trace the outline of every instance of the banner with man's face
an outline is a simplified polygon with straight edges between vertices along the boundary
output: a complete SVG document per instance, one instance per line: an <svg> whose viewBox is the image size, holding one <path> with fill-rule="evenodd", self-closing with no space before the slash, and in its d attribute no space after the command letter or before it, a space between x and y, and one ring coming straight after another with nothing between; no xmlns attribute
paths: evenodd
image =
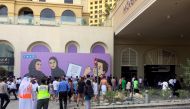
<svg viewBox="0 0 190 109"><path fill-rule="evenodd" d="M100 54L80 53L59 53L39 52L22 52L21 55L21 76L32 75L41 76L45 75L46 76L51 76L55 77L66 76L71 77L91 75L92 76L103 75L110 76L111 72L110 73L111 62L111 58L109 54Z"/></svg>

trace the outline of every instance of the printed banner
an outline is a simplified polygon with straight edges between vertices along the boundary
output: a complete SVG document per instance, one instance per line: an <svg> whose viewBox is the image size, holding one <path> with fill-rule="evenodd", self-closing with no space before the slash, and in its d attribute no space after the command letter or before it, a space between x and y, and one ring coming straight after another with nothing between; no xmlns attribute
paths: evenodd
<svg viewBox="0 0 190 109"><path fill-rule="evenodd" d="M0 57L0 65L14 65L14 58L8 57Z"/></svg>
<svg viewBox="0 0 190 109"><path fill-rule="evenodd" d="M59 53L39 52L22 52L21 55L21 76L31 76L39 78L41 78L45 76L59 77L64 76L72 77L89 75L94 76L105 74L106 76L110 76L111 72L110 73L111 63L111 58L109 54L102 54L74 53Z"/></svg>

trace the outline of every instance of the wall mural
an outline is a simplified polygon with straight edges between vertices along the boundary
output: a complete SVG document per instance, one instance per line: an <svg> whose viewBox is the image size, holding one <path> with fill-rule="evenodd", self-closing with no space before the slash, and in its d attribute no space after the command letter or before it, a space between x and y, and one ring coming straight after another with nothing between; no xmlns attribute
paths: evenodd
<svg viewBox="0 0 190 109"><path fill-rule="evenodd" d="M105 76L110 76L111 72L110 73L111 63L111 58L109 54L99 54L79 53L58 53L40 52L22 52L21 55L21 75L22 77L27 76L36 77L34 78L40 79L44 77L51 76L53 77L51 78L65 76L69 77L84 76L90 74L88 75L96 76L97 74L97 69L98 71L98 75L100 76L103 74L107 75Z"/></svg>

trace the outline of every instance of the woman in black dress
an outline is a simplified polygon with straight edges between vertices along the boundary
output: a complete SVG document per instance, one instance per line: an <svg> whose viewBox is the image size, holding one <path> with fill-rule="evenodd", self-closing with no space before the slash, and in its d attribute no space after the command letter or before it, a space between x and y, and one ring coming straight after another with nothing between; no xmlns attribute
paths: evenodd
<svg viewBox="0 0 190 109"><path fill-rule="evenodd" d="M81 100L83 106L84 104L84 92L85 84L84 79L82 76L80 80L79 80L77 89L78 95L77 102L77 106L79 106L79 101Z"/></svg>

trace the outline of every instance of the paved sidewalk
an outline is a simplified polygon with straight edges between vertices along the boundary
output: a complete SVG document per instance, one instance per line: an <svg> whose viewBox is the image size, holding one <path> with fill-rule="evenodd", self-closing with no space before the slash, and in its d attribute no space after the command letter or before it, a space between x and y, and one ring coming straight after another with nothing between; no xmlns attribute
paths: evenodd
<svg viewBox="0 0 190 109"><path fill-rule="evenodd" d="M157 109L190 109L190 99L185 99L187 100L167 100L155 101L151 101L151 103L145 104L146 103L140 104L134 104L118 105L111 105L97 106L92 107L92 109L127 109L125 108L130 109L154 109L152 108ZM8 106L7 109L19 109L18 103L19 105L19 100L11 100L11 101ZM84 106L80 106L77 108L76 103L74 102L70 102L72 103L68 103L68 109L86 109L85 108ZM59 102L51 101L49 103L49 108L47 109L59 109ZM105 104L103 103L101 103L101 105Z"/></svg>
<svg viewBox="0 0 190 109"><path fill-rule="evenodd" d="M190 99L187 99L183 100L168 100L154 101L150 102L152 103L134 104L118 105L112 105L100 106L92 107L92 109L127 109L125 108L130 109L190 109Z"/></svg>
<svg viewBox="0 0 190 109"><path fill-rule="evenodd" d="M19 100L11 100L11 101L7 107L6 109L19 109ZM59 102L57 102L53 101L55 102L51 101L49 103L49 108L47 109L59 109ZM69 104L68 102L68 109L84 109L84 106L79 106L79 108L76 107L76 103L73 102Z"/></svg>

